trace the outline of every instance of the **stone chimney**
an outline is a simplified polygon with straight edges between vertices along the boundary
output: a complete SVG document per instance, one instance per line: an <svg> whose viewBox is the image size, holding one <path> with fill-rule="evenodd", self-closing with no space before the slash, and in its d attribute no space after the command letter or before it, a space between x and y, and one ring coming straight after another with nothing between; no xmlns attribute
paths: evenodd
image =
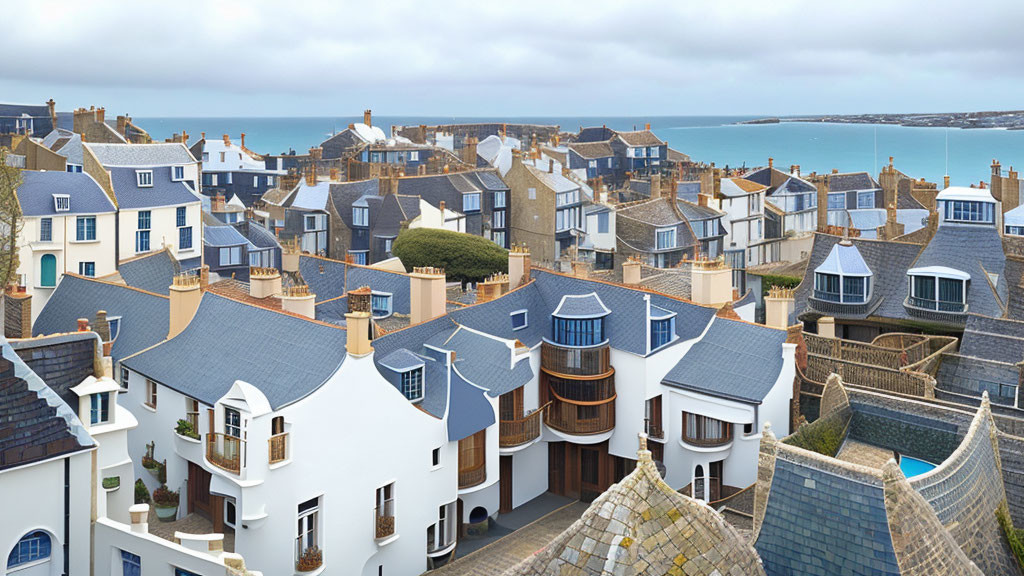
<svg viewBox="0 0 1024 576"><path fill-rule="evenodd" d="M250 267L249 276L249 292L251 297L260 299L282 295L282 276L276 268Z"/></svg>
<svg viewBox="0 0 1024 576"><path fill-rule="evenodd" d="M1003 180L1002 188L1003 192L1001 201L1002 205L1002 212L1004 213L1017 207L1020 203L1020 182L1018 172L1014 170L1013 166L1010 166L1007 177Z"/></svg>
<svg viewBox="0 0 1024 576"><path fill-rule="evenodd" d="M46 102L48 109L48 113L51 119L52 124L55 128L57 125L57 114L55 108L55 101L51 98Z"/></svg>
<svg viewBox="0 0 1024 576"><path fill-rule="evenodd" d="M646 131L650 131L651 127L650 123L645 123L645 129Z"/></svg>
<svg viewBox="0 0 1024 576"><path fill-rule="evenodd" d="M642 264L640 260L632 257L629 257L622 265L623 284L634 286L640 285L642 273Z"/></svg>
<svg viewBox="0 0 1024 576"><path fill-rule="evenodd" d="M795 308L795 300L794 296L795 290L776 286L772 286L769 290L768 294L764 297L765 307L765 325L779 328L788 328L789 324L789 318Z"/></svg>
<svg viewBox="0 0 1024 576"><path fill-rule="evenodd" d="M477 156L478 138L474 136L467 136L464 142L463 151L463 161L471 166L476 166L477 160Z"/></svg>
<svg viewBox="0 0 1024 576"><path fill-rule="evenodd" d="M732 279L732 270L724 264L724 260L694 260L691 266L691 298L694 303L717 306L733 300Z"/></svg>
<svg viewBox="0 0 1024 576"><path fill-rule="evenodd" d="M509 278L508 274L494 273L481 282L477 286L477 303L484 303L496 299L508 291L509 283Z"/></svg>
<svg viewBox="0 0 1024 576"><path fill-rule="evenodd" d="M368 312L349 312L345 314L347 334L346 343L346 350L349 355L355 357L364 357L370 354L373 350L370 338L370 328L371 314Z"/></svg>
<svg viewBox="0 0 1024 576"><path fill-rule="evenodd" d="M320 161L322 158L322 148L318 147L311 147L309 150L310 159L314 162Z"/></svg>
<svg viewBox="0 0 1024 576"><path fill-rule="evenodd" d="M509 252L508 272L509 278L509 289L512 290L528 282L530 278L531 263L529 250L524 244L519 246L513 244Z"/></svg>
<svg viewBox="0 0 1024 576"><path fill-rule="evenodd" d="M305 169L304 178L305 176L305 182L307 186L312 187L317 185L317 181L316 168L314 165L308 165Z"/></svg>
<svg viewBox="0 0 1024 576"><path fill-rule="evenodd" d="M129 507L129 512L131 524L130 531L134 533L144 534L148 534L148 528L149 504L135 504Z"/></svg>
<svg viewBox="0 0 1024 576"><path fill-rule="evenodd" d="M315 319L315 295L310 292L308 286L304 285L292 286L287 288L281 298L282 309L287 312L297 314L311 319Z"/></svg>
<svg viewBox="0 0 1024 576"><path fill-rule="evenodd" d="M117 132L122 135L126 134L127 130L128 116L118 115L116 119Z"/></svg>
<svg viewBox="0 0 1024 576"><path fill-rule="evenodd" d="M31 313L32 297L23 286L13 287L7 288L3 324L5 336L9 338L30 338L32 334L31 325Z"/></svg>
<svg viewBox="0 0 1024 576"><path fill-rule="evenodd" d="M413 272L409 274L411 298L410 306L411 312L411 324L417 324L442 315L446 312L446 279L444 269L431 267L414 267Z"/></svg>
<svg viewBox="0 0 1024 576"><path fill-rule="evenodd" d="M943 178L943 189L949 188L950 186L950 176L946 174Z"/></svg>
<svg viewBox="0 0 1024 576"><path fill-rule="evenodd" d="M992 159L990 185L991 193L996 200L1002 201L1002 178L1001 165L997 159Z"/></svg>
<svg viewBox="0 0 1024 576"><path fill-rule="evenodd" d="M202 293L199 275L185 273L177 275L172 279L172 284L169 288L169 305L170 311L168 339L172 338L181 333L188 325L196 314L202 298Z"/></svg>
<svg viewBox="0 0 1024 576"><path fill-rule="evenodd" d="M107 312L104 310L98 310L94 322L94 330L100 337L103 343L103 356L109 356L110 354L111 343L109 341L111 337L109 322L107 318Z"/></svg>
<svg viewBox="0 0 1024 576"><path fill-rule="evenodd" d="M372 289L368 286L363 286L354 290L350 290L347 294L348 312L372 312Z"/></svg>
<svg viewBox="0 0 1024 576"><path fill-rule="evenodd" d="M240 147L243 149L247 148L246 147L245 140L246 139L246 135L244 132L240 133Z"/></svg>
<svg viewBox="0 0 1024 576"><path fill-rule="evenodd" d="M105 123L105 108L101 107L95 110L95 121L98 123Z"/></svg>
<svg viewBox="0 0 1024 576"><path fill-rule="evenodd" d="M89 321L87 318L78 318L76 322L77 322L77 332L86 332L90 330Z"/></svg>
<svg viewBox="0 0 1024 576"><path fill-rule="evenodd" d="M369 127L372 127L372 111L369 109L365 109L363 115L363 123Z"/></svg>
<svg viewBox="0 0 1024 576"><path fill-rule="evenodd" d="M553 173L554 164L554 160L553 159L549 159L548 173L550 174Z"/></svg>
<svg viewBox="0 0 1024 576"><path fill-rule="evenodd" d="M662 187L662 181L660 173L654 172L650 177L650 198L656 198L662 196L668 197L670 195L663 194Z"/></svg>

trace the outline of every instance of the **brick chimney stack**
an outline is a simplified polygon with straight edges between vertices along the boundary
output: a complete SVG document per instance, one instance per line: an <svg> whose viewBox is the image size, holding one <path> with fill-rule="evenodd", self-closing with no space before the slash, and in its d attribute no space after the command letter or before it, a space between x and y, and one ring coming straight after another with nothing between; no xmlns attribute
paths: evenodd
<svg viewBox="0 0 1024 576"><path fill-rule="evenodd" d="M768 168L771 169L773 168L773 159L774 158L770 157L768 159Z"/></svg>
<svg viewBox="0 0 1024 576"><path fill-rule="evenodd" d="M365 109L363 115L363 122L367 127L372 127L372 113L370 109Z"/></svg>
<svg viewBox="0 0 1024 576"><path fill-rule="evenodd" d="M417 324L442 315L446 312L446 294L445 290L446 278L444 269L431 267L414 267L413 272L409 274L411 298L411 324Z"/></svg>

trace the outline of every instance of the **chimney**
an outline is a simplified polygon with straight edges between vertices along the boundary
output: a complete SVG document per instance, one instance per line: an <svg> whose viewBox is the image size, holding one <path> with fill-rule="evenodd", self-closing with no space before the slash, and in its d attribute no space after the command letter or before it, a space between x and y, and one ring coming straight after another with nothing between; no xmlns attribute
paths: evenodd
<svg viewBox="0 0 1024 576"><path fill-rule="evenodd" d="M251 267L250 271L249 292L251 297L260 299L282 295L282 280L281 275L276 268Z"/></svg>
<svg viewBox="0 0 1024 576"><path fill-rule="evenodd" d="M305 182L307 186L312 187L317 185L317 180L316 169L314 165L308 165L305 169Z"/></svg>
<svg viewBox="0 0 1024 576"><path fill-rule="evenodd" d="M135 504L129 507L129 511L131 523L130 531L134 533L144 534L148 534L148 528L149 504Z"/></svg>
<svg viewBox="0 0 1024 576"><path fill-rule="evenodd" d="M358 311L345 313L347 334L346 343L346 350L349 355L355 357L364 357L370 354L373 350L370 339L370 322L371 316L369 312Z"/></svg>
<svg viewBox="0 0 1024 576"><path fill-rule="evenodd" d="M411 300L410 304L411 312L411 324L417 324L442 315L446 312L446 294L445 289L446 279L444 269L431 267L414 267L413 272L409 274L410 282Z"/></svg>
<svg viewBox="0 0 1024 576"><path fill-rule="evenodd" d="M773 168L773 159L774 158L770 157L768 159L768 168L771 169Z"/></svg>
<svg viewBox="0 0 1024 576"><path fill-rule="evenodd" d="M309 150L310 159L314 162L320 161L322 158L322 148L318 147L311 147Z"/></svg>
<svg viewBox="0 0 1024 576"><path fill-rule="evenodd" d="M181 333L188 325L196 314L202 298L202 293L199 276L185 273L174 276L169 291L169 305L170 311L168 339L172 338Z"/></svg>
<svg viewBox="0 0 1024 576"><path fill-rule="evenodd" d="M90 328L88 319L84 318L78 318L77 321L77 332L87 332Z"/></svg>
<svg viewBox="0 0 1024 576"><path fill-rule="evenodd" d="M372 289L368 286L363 286L357 289L348 291L347 296L348 307L347 312L372 312Z"/></svg>
<svg viewBox="0 0 1024 576"><path fill-rule="evenodd" d="M553 159L549 159L548 173L550 174L553 173L554 161Z"/></svg>
<svg viewBox="0 0 1024 576"><path fill-rule="evenodd" d="M833 168L831 172L831 174L838 174L839 172L837 168Z"/></svg>
<svg viewBox="0 0 1024 576"><path fill-rule="evenodd" d="M830 338L835 338L835 317L826 316L818 319L818 336Z"/></svg>
<svg viewBox="0 0 1024 576"><path fill-rule="evenodd" d="M201 140L205 140L206 138L205 133L204 131L200 133L201 135Z"/></svg>
<svg viewBox="0 0 1024 576"><path fill-rule="evenodd" d="M650 198L656 198L662 195L661 174L659 173L653 173L650 177Z"/></svg>
<svg viewBox="0 0 1024 576"><path fill-rule="evenodd" d="M509 275L495 272L477 285L477 303L484 303L496 299L508 291L509 281Z"/></svg>
<svg viewBox="0 0 1024 576"><path fill-rule="evenodd" d="M128 118L122 115L118 115L116 121L117 128L117 132L122 135L126 135L127 127Z"/></svg>
<svg viewBox="0 0 1024 576"><path fill-rule="evenodd" d="M692 301L699 304L717 306L733 300L732 277L732 270L724 264L724 260L696 260L691 263L691 297Z"/></svg>
<svg viewBox="0 0 1024 576"><path fill-rule="evenodd" d="M477 160L477 156L478 138L474 136L469 136L465 139L463 151L463 161L472 166L476 166Z"/></svg>
<svg viewBox="0 0 1024 576"><path fill-rule="evenodd" d="M245 140L246 134L243 132L244 133L240 133L240 144L241 148L245 149Z"/></svg>
<svg viewBox="0 0 1024 576"><path fill-rule="evenodd" d="M630 257L623 263L622 267L623 283L627 285L635 286L640 284L642 273L642 264L640 260L635 258Z"/></svg>
<svg viewBox="0 0 1024 576"><path fill-rule="evenodd" d="M372 114L370 109L365 109L363 115L363 123L369 127L372 127Z"/></svg>
<svg viewBox="0 0 1024 576"><path fill-rule="evenodd" d="M645 129L646 131L650 131L651 127L650 123L646 123L645 125Z"/></svg>
<svg viewBox="0 0 1024 576"><path fill-rule="evenodd" d="M795 308L794 289L772 286L769 290L768 294L764 297L765 307L765 325L778 328L788 328L790 323L789 318Z"/></svg>
<svg viewBox="0 0 1024 576"><path fill-rule="evenodd" d="M289 286L281 297L282 310L303 316L311 319L315 319L315 296L309 290L307 285Z"/></svg>
<svg viewBox="0 0 1024 576"><path fill-rule="evenodd" d="M512 290L529 281L531 265L529 249L524 244L517 247L514 243L509 252L508 272L509 278L509 289Z"/></svg>
<svg viewBox="0 0 1024 576"><path fill-rule="evenodd" d="M231 146L231 142L229 136L230 135L224 134L222 136L223 142L225 147L229 147Z"/></svg>
<svg viewBox="0 0 1024 576"><path fill-rule="evenodd" d="M950 186L950 176L946 174L943 178L943 189L951 187Z"/></svg>
<svg viewBox="0 0 1024 576"><path fill-rule="evenodd" d="M52 98L47 101L48 112L52 122L53 126L56 127L57 125L57 117L55 107L55 102Z"/></svg>
<svg viewBox="0 0 1024 576"><path fill-rule="evenodd" d="M211 212L224 212L226 207L225 198L223 194L218 192L213 197L211 201Z"/></svg>
<svg viewBox="0 0 1024 576"><path fill-rule="evenodd" d="M95 118L96 122L101 124L105 122L105 108L101 107L95 110Z"/></svg>
<svg viewBox="0 0 1024 576"><path fill-rule="evenodd" d="M109 322L107 318L107 312L103 310L99 310L96 314L94 325L95 325L94 331L99 335L103 344L103 356L109 356L110 354L111 343L109 341L111 336Z"/></svg>
<svg viewBox="0 0 1024 576"><path fill-rule="evenodd" d="M23 286L16 287L12 286L6 290L6 305L7 309L4 318L3 326L6 337L11 338L28 338L32 337L31 322L32 295L26 292Z"/></svg>

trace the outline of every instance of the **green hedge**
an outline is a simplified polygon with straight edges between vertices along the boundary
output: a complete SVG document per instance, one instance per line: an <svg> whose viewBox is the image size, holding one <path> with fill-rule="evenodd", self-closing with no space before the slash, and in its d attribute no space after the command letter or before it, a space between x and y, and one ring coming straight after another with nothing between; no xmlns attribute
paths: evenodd
<svg viewBox="0 0 1024 576"><path fill-rule="evenodd" d="M761 281L762 297L768 294L770 288L774 286L785 288L794 288L798 286L803 278L792 276L767 274L761 276Z"/></svg>
<svg viewBox="0 0 1024 576"><path fill-rule="evenodd" d="M394 242L392 248L393 255L401 259L407 270L417 267L430 266L444 268L449 281L472 282L479 281L496 272L506 272L508 263L507 251L493 242L482 237L444 230L419 228L403 230Z"/></svg>
<svg viewBox="0 0 1024 576"><path fill-rule="evenodd" d="M833 458L838 452L844 440L846 431L851 415L848 410L836 411L823 418L819 419L812 423L803 425L793 434L783 440L784 443L822 454Z"/></svg>
<svg viewBox="0 0 1024 576"><path fill-rule="evenodd" d="M1016 559L1019 568L1024 572L1024 530L1014 528L1006 503L1004 502L996 510L997 519Z"/></svg>

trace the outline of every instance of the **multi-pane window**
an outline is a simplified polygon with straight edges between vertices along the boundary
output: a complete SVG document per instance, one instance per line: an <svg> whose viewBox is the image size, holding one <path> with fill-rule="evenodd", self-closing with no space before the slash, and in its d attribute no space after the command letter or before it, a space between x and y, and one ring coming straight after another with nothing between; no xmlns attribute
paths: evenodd
<svg viewBox="0 0 1024 576"><path fill-rule="evenodd" d="M225 407L224 412L224 431L225 435L237 438L241 438L241 416L239 411L229 407Z"/></svg>
<svg viewBox="0 0 1024 576"><path fill-rule="evenodd" d="M667 318L651 320L651 350L654 350L671 342L675 332L674 328L675 316Z"/></svg>
<svg viewBox="0 0 1024 576"><path fill-rule="evenodd" d="M138 187L152 187L153 183L153 174L151 170L144 171L136 171L137 179L137 183Z"/></svg>
<svg viewBox="0 0 1024 576"><path fill-rule="evenodd" d="M989 202L967 201L949 200L944 202L945 206L943 212L947 221L992 223L994 220L994 204Z"/></svg>
<svg viewBox="0 0 1024 576"><path fill-rule="evenodd" d="M493 198L494 208L502 208L506 207L506 191L495 191L493 194Z"/></svg>
<svg viewBox="0 0 1024 576"><path fill-rule="evenodd" d="M155 381L147 379L146 384L147 386L145 403L150 407L155 409L157 406L158 384Z"/></svg>
<svg viewBox="0 0 1024 576"><path fill-rule="evenodd" d="M92 241L96 240L96 220L95 216L78 216L76 223L76 241Z"/></svg>
<svg viewBox="0 0 1024 576"><path fill-rule="evenodd" d="M846 208L846 194L841 192L839 193L828 193L828 210L832 211L845 210Z"/></svg>
<svg viewBox="0 0 1024 576"><path fill-rule="evenodd" d="M1007 225L1005 228L1005 233L1008 235L1024 236L1024 226L1013 226Z"/></svg>
<svg viewBox="0 0 1024 576"><path fill-rule="evenodd" d="M410 151L409 154L409 161L414 162L418 161L419 159L419 151Z"/></svg>
<svg viewBox="0 0 1024 576"><path fill-rule="evenodd" d="M815 273L815 298L822 300L840 302L840 278L837 274Z"/></svg>
<svg viewBox="0 0 1024 576"><path fill-rule="evenodd" d="M123 550L121 552L122 576L141 576L141 560L140 556Z"/></svg>
<svg viewBox="0 0 1024 576"><path fill-rule="evenodd" d="M649 154L651 158L658 158L659 156L659 149L656 147L651 147L649 150L650 154Z"/></svg>
<svg viewBox="0 0 1024 576"><path fill-rule="evenodd" d="M371 294L371 305L372 315L376 318L384 317L390 315L392 310L392 294L376 293Z"/></svg>
<svg viewBox="0 0 1024 576"><path fill-rule="evenodd" d="M90 395L90 424L93 425L109 422L109 405L110 393L99 393Z"/></svg>
<svg viewBox="0 0 1024 576"><path fill-rule="evenodd" d="M404 396L411 401L420 401L423 397L423 367L418 367L401 374L401 389Z"/></svg>
<svg viewBox="0 0 1024 576"><path fill-rule="evenodd" d="M79 275L89 277L95 277L95 262L79 262Z"/></svg>
<svg viewBox="0 0 1024 576"><path fill-rule="evenodd" d="M70 211L70 199L69 195L63 194L54 194L53 196L55 208L55 212L65 212Z"/></svg>
<svg viewBox="0 0 1024 576"><path fill-rule="evenodd" d="M492 223L492 227L495 228L501 229L505 228L505 210L500 210L493 212Z"/></svg>
<svg viewBox="0 0 1024 576"><path fill-rule="evenodd" d="M353 225L356 226L364 227L368 226L368 207L353 207L352 215Z"/></svg>
<svg viewBox="0 0 1024 576"><path fill-rule="evenodd" d="M221 266L237 266L242 264L242 249L239 245L234 247L224 247L219 249L219 258Z"/></svg>
<svg viewBox="0 0 1024 576"><path fill-rule="evenodd" d="M558 345L573 346L592 346L604 342L603 318L573 319L553 317L553 339Z"/></svg>
<svg viewBox="0 0 1024 576"><path fill-rule="evenodd" d="M676 228L668 228L666 229L657 230L656 235L656 248L659 250L672 249L676 247Z"/></svg>
<svg viewBox="0 0 1024 576"><path fill-rule="evenodd" d="M571 204L579 203L580 199L579 192L579 188L571 191L559 193L556 196L556 206L563 206Z"/></svg>
<svg viewBox="0 0 1024 576"><path fill-rule="evenodd" d="M191 249L193 245L192 234L192 227L186 226L179 228L179 249L184 250Z"/></svg>
<svg viewBox="0 0 1024 576"><path fill-rule="evenodd" d="M866 299L866 288L867 278L863 277L847 277L843 276L843 301L849 303L863 303Z"/></svg>
<svg viewBox="0 0 1024 576"><path fill-rule="evenodd" d="M492 241L500 246L505 247L506 235L505 231L497 231L492 233Z"/></svg>
<svg viewBox="0 0 1024 576"><path fill-rule="evenodd" d="M861 191L857 193L857 209L871 209L875 207L875 191Z"/></svg>
<svg viewBox="0 0 1024 576"><path fill-rule="evenodd" d="M351 258L352 263L360 265L366 265L368 253L365 251L350 251L349 254Z"/></svg>
<svg viewBox="0 0 1024 576"><path fill-rule="evenodd" d="M122 366L120 370L120 384L123 390L127 390L129 382L129 370L125 367Z"/></svg>
<svg viewBox="0 0 1024 576"><path fill-rule="evenodd" d="M184 180L184 166L172 166L172 180L179 181Z"/></svg>
<svg viewBox="0 0 1024 576"><path fill-rule="evenodd" d="M151 211L138 211L138 230L136 233L136 253L146 252L150 250Z"/></svg>
<svg viewBox="0 0 1024 576"><path fill-rule="evenodd" d="M8 569L14 568L32 562L36 562L50 557L51 553L51 541L49 535L41 531L34 531L22 537L9 554L7 564Z"/></svg>
<svg viewBox="0 0 1024 576"><path fill-rule="evenodd" d="M480 194L478 193L463 194L463 212L480 211Z"/></svg>
<svg viewBox="0 0 1024 576"><path fill-rule="evenodd" d="M305 554L307 550L320 547L318 530L319 510L319 498L313 498L298 505L297 513L298 517L296 541L296 558L300 558Z"/></svg>
<svg viewBox="0 0 1024 576"><path fill-rule="evenodd" d="M705 416L683 412L683 441L693 444L719 444L727 442L731 439L731 425L726 422Z"/></svg>
<svg viewBox="0 0 1024 576"><path fill-rule="evenodd" d="M40 242L48 242L52 241L52 218L40 218L40 231L39 238Z"/></svg>
<svg viewBox="0 0 1024 576"><path fill-rule="evenodd" d="M176 208L176 226L180 227L185 226L187 222L186 207L182 206Z"/></svg>

